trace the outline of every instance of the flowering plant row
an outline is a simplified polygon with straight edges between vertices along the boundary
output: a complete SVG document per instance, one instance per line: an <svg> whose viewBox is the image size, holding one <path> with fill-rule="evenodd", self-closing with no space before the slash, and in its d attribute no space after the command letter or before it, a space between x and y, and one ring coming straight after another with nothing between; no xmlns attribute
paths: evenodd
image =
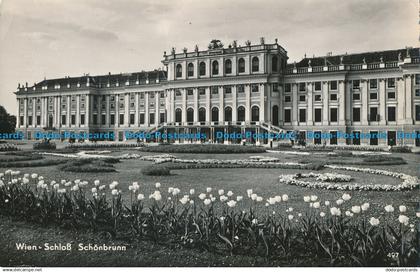
<svg viewBox="0 0 420 272"><path fill-rule="evenodd" d="M312 173L306 174L292 174L279 176L279 181L282 183L310 188L317 188L331 190L352 190L393 191L412 190L418 188L419 184L419 181L417 177L408 175L403 173L400 173L377 169L361 168L347 166L331 165L324 165L325 168L329 168L337 170L343 170L367 173L394 177L402 180L403 182L397 185L381 184L356 184L358 183L348 184L330 183L330 181L336 182L341 181L351 181L351 177L346 175L332 174L316 174ZM300 180L302 178L307 178L310 177L317 177L317 181L313 182ZM329 180L331 177L341 177L337 180ZM318 179L321 175L323 178Z"/></svg>
<svg viewBox="0 0 420 272"><path fill-rule="evenodd" d="M201 193L192 188L185 192L175 187L163 189L160 183L156 183L152 193L146 194L147 188L139 182L134 182L125 189L116 180L109 184L103 184L98 180L91 182L79 180L70 181L64 180L47 182L43 177L36 174L22 174L18 171L9 170L0 174L0 215L14 216L21 219L46 224L69 225L73 228L109 232L114 237L122 236L127 237L132 236L134 240L148 240L216 251L224 247L227 254L263 255L269 258L309 265L386 265L414 265L417 257L414 228L406 206L400 206L397 216L392 205L385 205L386 217L367 215L371 208L369 203L351 203L352 196L344 193L338 200L321 200L315 194L293 199L286 194L264 196L249 189L242 195L229 190L208 188ZM300 211L293 204L299 202L308 208ZM398 252L398 257L394 259L387 256L389 252ZM129 202L123 200L123 193L129 196Z"/></svg>

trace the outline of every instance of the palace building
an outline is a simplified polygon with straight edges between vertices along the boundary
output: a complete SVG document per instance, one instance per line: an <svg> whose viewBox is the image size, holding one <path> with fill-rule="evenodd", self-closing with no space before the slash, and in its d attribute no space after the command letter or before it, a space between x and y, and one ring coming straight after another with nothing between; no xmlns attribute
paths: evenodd
<svg viewBox="0 0 420 272"><path fill-rule="evenodd" d="M235 42L225 47L219 40L213 40L206 50L199 50L198 46L191 52L186 49L177 53L173 47L169 54L164 53L162 62L166 68L152 71L94 76L68 77L44 80L31 86L19 85L15 93L18 101L17 131L22 132L28 139L32 139L35 131L50 130L58 132L114 132L118 141L125 140L125 131L137 132L200 133L206 135L206 141L224 141L215 137L216 133L277 133L295 130L307 144L354 145L420 145L420 139L398 136L403 132L409 134L420 134L420 48L413 48L352 54L306 57L298 62L290 63L285 49L276 42L269 44L262 37L258 45L247 41L242 47ZM335 137L326 140L305 138L310 134L328 133L333 136L341 133L373 135L370 139ZM255 140L260 144L267 144L270 140ZM379 133L387 137L373 137Z"/></svg>

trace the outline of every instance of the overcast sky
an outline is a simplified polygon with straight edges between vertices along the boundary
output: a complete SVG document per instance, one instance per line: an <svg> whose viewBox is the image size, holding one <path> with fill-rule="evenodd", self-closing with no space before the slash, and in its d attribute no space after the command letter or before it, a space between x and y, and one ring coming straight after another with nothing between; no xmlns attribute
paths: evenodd
<svg viewBox="0 0 420 272"><path fill-rule="evenodd" d="M290 61L299 60L305 55L324 55L328 52L335 54L402 48L406 46L419 46L419 13L418 0L232 0L214 0L210 1L188 0L6 0L0 0L0 104L6 107L9 112L16 114L15 90L18 84L27 82L31 85L46 78L82 75L87 72L92 75L147 70L161 67L163 51L169 52L172 45L180 52L184 46L192 50L195 44L204 49L211 39L218 38L227 45L236 39L240 45L248 39L257 44L262 35L268 44L278 38L279 42L288 52Z"/></svg>

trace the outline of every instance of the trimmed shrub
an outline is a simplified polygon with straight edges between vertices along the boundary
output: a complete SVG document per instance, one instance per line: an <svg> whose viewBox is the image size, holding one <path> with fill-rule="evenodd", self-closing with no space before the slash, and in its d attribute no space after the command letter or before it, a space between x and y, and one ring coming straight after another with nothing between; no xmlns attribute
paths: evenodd
<svg viewBox="0 0 420 272"><path fill-rule="evenodd" d="M151 165L146 167L141 170L142 174L150 176L166 176L171 174L170 172L170 168L160 165Z"/></svg>
<svg viewBox="0 0 420 272"><path fill-rule="evenodd" d="M389 151L391 152L398 153L412 153L412 151L411 147L405 146L392 146Z"/></svg>
<svg viewBox="0 0 420 272"><path fill-rule="evenodd" d="M96 173L101 172L114 172L116 171L112 164L108 163L103 160L90 158L85 158L83 159L69 160L63 165L58 168L62 171L73 172L92 172Z"/></svg>
<svg viewBox="0 0 420 272"><path fill-rule="evenodd" d="M48 141L41 141L43 142L38 142L33 144L33 149L36 150L55 150L56 148L56 144Z"/></svg>
<svg viewBox="0 0 420 272"><path fill-rule="evenodd" d="M252 146L233 145L213 144L174 144L170 145L166 144L167 145L161 145L144 147L139 150L146 152L179 153L197 153L220 154L245 153L263 153L267 151L264 147Z"/></svg>

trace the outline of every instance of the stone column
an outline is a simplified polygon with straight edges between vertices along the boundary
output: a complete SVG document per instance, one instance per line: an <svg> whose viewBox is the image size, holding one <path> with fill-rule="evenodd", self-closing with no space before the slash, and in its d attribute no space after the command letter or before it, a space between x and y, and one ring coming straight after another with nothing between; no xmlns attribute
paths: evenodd
<svg viewBox="0 0 420 272"><path fill-rule="evenodd" d="M20 108L21 108L20 105L20 100L21 99L17 98L17 115L16 124L16 128L19 128L21 124L20 123L20 115L21 117Z"/></svg>
<svg viewBox="0 0 420 272"><path fill-rule="evenodd" d="M251 85L247 84L244 86L245 90L245 122L248 123L251 121L251 101L250 86Z"/></svg>
<svg viewBox="0 0 420 272"><path fill-rule="evenodd" d="M32 98L32 127L36 127L36 118L37 114L36 101L37 100L36 98ZM42 109L43 111L42 104L42 98L40 98L41 104L40 108L41 120L41 125L43 121L42 116Z"/></svg>
<svg viewBox="0 0 420 272"><path fill-rule="evenodd" d="M85 105L86 103L85 110L85 127L89 128L90 124L91 116L90 118L92 108L91 105L92 100L90 94L86 94L86 98Z"/></svg>
<svg viewBox="0 0 420 272"><path fill-rule="evenodd" d="M145 92L144 97L144 104L145 108L144 117L144 125L148 127L150 126L149 121L149 113L150 115L149 108L149 93L147 92Z"/></svg>
<svg viewBox="0 0 420 272"><path fill-rule="evenodd" d="M307 124L308 126L312 126L313 124L313 82L309 82L307 86L308 95L307 102L308 107L307 108L307 115L308 113Z"/></svg>
<svg viewBox="0 0 420 272"><path fill-rule="evenodd" d="M130 121L130 110L129 112L130 106L130 100L129 93L125 93L124 95L125 100L124 105L124 125L125 127L129 127Z"/></svg>
<svg viewBox="0 0 420 272"><path fill-rule="evenodd" d="M27 118L28 120L27 116L28 118L28 98L24 98L24 117L23 124L25 127L25 129L28 125Z"/></svg>
<svg viewBox="0 0 420 272"><path fill-rule="evenodd" d="M135 127L139 127L139 93L135 93L135 122L134 120L135 124Z"/></svg>
<svg viewBox="0 0 420 272"><path fill-rule="evenodd" d="M69 95L67 95L66 112L66 125L67 127L71 127L71 96Z"/></svg>
<svg viewBox="0 0 420 272"><path fill-rule="evenodd" d="M368 125L368 113L369 115L368 108L368 91L367 80L361 80L361 94L362 98L361 117L361 121L362 125Z"/></svg>
<svg viewBox="0 0 420 272"><path fill-rule="evenodd" d="M385 79L379 79L379 105L380 123L378 124L382 125L386 125L387 120L386 111L386 98L385 83Z"/></svg>
<svg viewBox="0 0 420 272"><path fill-rule="evenodd" d="M235 85L233 86L232 87L232 122L235 123L237 122L237 86ZM234 65L233 63L232 66Z"/></svg>
<svg viewBox="0 0 420 272"><path fill-rule="evenodd" d="M405 123L408 124L412 125L413 123L412 108L413 106L412 93L413 79L414 75L406 75L405 80L405 114L406 112L405 119Z"/></svg>
<svg viewBox="0 0 420 272"><path fill-rule="evenodd" d="M80 127L80 95L77 95L76 100L76 127Z"/></svg>
<svg viewBox="0 0 420 272"><path fill-rule="evenodd" d="M183 88L181 92L182 94L182 122L185 123L187 122L187 92L185 88Z"/></svg>
<svg viewBox="0 0 420 272"><path fill-rule="evenodd" d="M224 90L222 86L220 86L218 87L219 97L219 123L224 124Z"/></svg>
<svg viewBox="0 0 420 272"><path fill-rule="evenodd" d="M206 87L205 89L206 95L206 122L210 123L211 121L211 102L210 93L211 91L210 87Z"/></svg>
<svg viewBox="0 0 420 272"><path fill-rule="evenodd" d="M352 116L352 99L351 86L350 82L346 81L345 84L346 93L345 94L346 98L345 105L346 103L345 114L345 124L351 124Z"/></svg>
<svg viewBox="0 0 420 272"><path fill-rule="evenodd" d="M261 122L265 122L265 101L266 85L264 84L260 84L260 103L259 121Z"/></svg>
<svg viewBox="0 0 420 272"><path fill-rule="evenodd" d="M396 92L397 100L397 116L398 124L400 125L404 124L405 114L406 100L406 96L404 88L404 79L402 78L398 78L397 81L395 92Z"/></svg>
<svg viewBox="0 0 420 272"><path fill-rule="evenodd" d="M106 119L105 117L106 121L105 123L107 128L108 127L110 126L110 96L108 95L107 94L105 98L106 100L105 108L106 110Z"/></svg>
<svg viewBox="0 0 420 272"><path fill-rule="evenodd" d="M116 94L115 97L115 119L114 117L115 123L115 127L119 127L120 126L119 124L120 120L119 119L120 111L119 107L120 105L119 98L119 94Z"/></svg>
<svg viewBox="0 0 420 272"><path fill-rule="evenodd" d="M194 88L193 92L194 96L194 119L193 117L194 123L195 123L199 121L199 117L198 115L199 111L198 104L198 88Z"/></svg>
<svg viewBox="0 0 420 272"><path fill-rule="evenodd" d="M345 119L346 121L346 115L345 117L346 111L346 99L345 84L343 80L340 80L338 85L339 97L339 110L338 108L339 113L338 124L341 126L345 126L346 124Z"/></svg>
<svg viewBox="0 0 420 272"><path fill-rule="evenodd" d="M294 83L292 85L292 124L293 126L297 126L298 124L298 95L297 97L298 89L298 84Z"/></svg>
<svg viewBox="0 0 420 272"><path fill-rule="evenodd" d="M160 121L160 94L161 93L157 92L155 94L155 126L157 127L159 125Z"/></svg>
<svg viewBox="0 0 420 272"><path fill-rule="evenodd" d="M322 125L328 126L329 124L329 87L328 82L322 82L322 99L323 103L322 118Z"/></svg>

